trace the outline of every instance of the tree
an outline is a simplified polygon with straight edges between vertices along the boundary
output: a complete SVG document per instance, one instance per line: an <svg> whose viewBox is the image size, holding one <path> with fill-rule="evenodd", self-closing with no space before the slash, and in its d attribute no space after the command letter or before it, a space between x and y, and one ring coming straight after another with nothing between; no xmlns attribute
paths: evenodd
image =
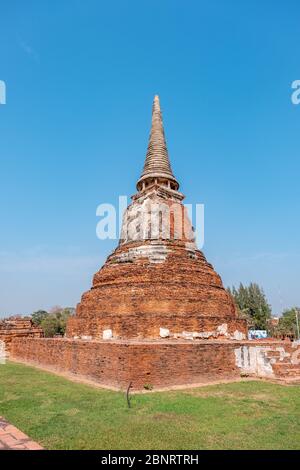
<svg viewBox="0 0 300 470"><path fill-rule="evenodd" d="M56 335L65 335L67 321L70 316L74 314L75 309L71 307L64 308L56 306L51 309L49 313L45 311L41 310L33 313L31 317L34 323L42 328L44 332L45 337L52 337Z"/></svg>
<svg viewBox="0 0 300 470"><path fill-rule="evenodd" d="M248 322L248 326L257 329L267 329L268 321L271 316L271 308L267 301L266 297L262 288L257 283L252 283L248 286L244 286L241 282L238 289L233 286L231 290L229 287L228 291L232 296L240 312L241 316L246 318Z"/></svg>
<svg viewBox="0 0 300 470"><path fill-rule="evenodd" d="M38 326L39 326L44 319L49 315L47 311L41 310L39 310L35 312L31 315L31 318L34 324Z"/></svg>
<svg viewBox="0 0 300 470"><path fill-rule="evenodd" d="M45 337L52 337L60 333L60 330L59 323L55 315L51 314L48 314L46 318L43 319L40 325L44 332Z"/></svg>
<svg viewBox="0 0 300 470"><path fill-rule="evenodd" d="M286 336L291 336L295 338L298 338L296 315L298 315L299 323L300 325L300 309L296 307L288 309L284 310L279 320L279 322L276 328L276 333L277 335Z"/></svg>
<svg viewBox="0 0 300 470"><path fill-rule="evenodd" d="M58 322L58 334L65 334L67 321L70 316L74 314L75 310L74 308L66 307L68 308L64 308L59 311L55 312L57 313L55 314Z"/></svg>

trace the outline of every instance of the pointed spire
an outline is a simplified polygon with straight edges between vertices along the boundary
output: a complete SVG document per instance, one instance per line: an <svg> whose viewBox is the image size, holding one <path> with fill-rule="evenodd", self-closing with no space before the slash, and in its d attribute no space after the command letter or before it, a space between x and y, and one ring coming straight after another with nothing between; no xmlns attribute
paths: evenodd
<svg viewBox="0 0 300 470"><path fill-rule="evenodd" d="M172 172L167 149L164 131L159 99L158 95L155 95L153 103L152 114L152 123L148 146L144 168L141 176L137 183L137 189L140 190L143 188L143 184L146 180L158 178L170 181L173 185L173 189L178 189L179 185Z"/></svg>

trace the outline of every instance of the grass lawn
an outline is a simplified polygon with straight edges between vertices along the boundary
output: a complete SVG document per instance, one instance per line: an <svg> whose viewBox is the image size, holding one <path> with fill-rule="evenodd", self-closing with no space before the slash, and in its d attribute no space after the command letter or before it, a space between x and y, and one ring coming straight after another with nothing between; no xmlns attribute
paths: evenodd
<svg viewBox="0 0 300 470"><path fill-rule="evenodd" d="M27 366L11 363L0 365L0 414L48 449L233 449L300 449L300 386L285 387L280 385L253 381L211 386L188 390L133 395L132 400L132 408L128 409L124 393L108 391L77 383Z"/></svg>

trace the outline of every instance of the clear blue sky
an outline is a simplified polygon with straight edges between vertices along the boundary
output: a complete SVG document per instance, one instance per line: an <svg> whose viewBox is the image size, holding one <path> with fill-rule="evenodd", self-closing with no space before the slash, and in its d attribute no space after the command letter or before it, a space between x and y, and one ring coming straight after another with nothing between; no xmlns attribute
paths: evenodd
<svg viewBox="0 0 300 470"><path fill-rule="evenodd" d="M299 236L300 168L299 153L300 107L291 104L291 82L300 78L299 20L300 6L299 1L239 0L180 1L172 0L134 1L15 0L1 3L0 53L0 79L7 83L7 105L0 105L0 199L1 219L0 242L0 315L30 312L55 305L75 305L115 243L96 239L96 206L103 202L116 203L120 194L133 194L145 157L154 93L160 95L169 150L173 168L189 203L205 203L205 254L222 276L225 286L253 281L263 286L276 315L284 308L300 303L300 257Z"/></svg>

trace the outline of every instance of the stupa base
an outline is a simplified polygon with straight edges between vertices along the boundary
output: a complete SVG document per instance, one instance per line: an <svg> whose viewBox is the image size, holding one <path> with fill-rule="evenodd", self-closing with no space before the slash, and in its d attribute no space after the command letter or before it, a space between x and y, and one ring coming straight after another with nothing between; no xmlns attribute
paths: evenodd
<svg viewBox="0 0 300 470"><path fill-rule="evenodd" d="M210 339L234 339L239 340L247 338L247 325L246 320L219 315L217 316L204 316L201 314L188 315L184 314L156 314L143 315L139 314L109 314L98 316L92 314L88 317L82 318L78 316L71 317L68 321L67 326L67 337L74 339L87 339L99 340L103 339L103 333L110 330L111 334L114 339L130 340L134 339L145 340L158 340L164 333L168 338L185 339L191 338Z"/></svg>

